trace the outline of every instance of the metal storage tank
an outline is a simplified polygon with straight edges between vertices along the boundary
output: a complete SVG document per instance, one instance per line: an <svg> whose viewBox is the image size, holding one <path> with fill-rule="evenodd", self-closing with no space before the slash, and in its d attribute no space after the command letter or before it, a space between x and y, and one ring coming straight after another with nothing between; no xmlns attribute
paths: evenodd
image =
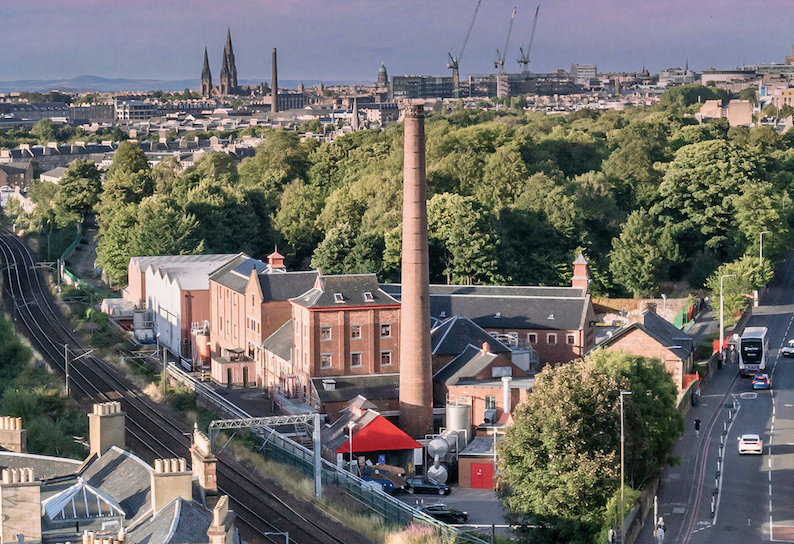
<svg viewBox="0 0 794 544"><path fill-rule="evenodd" d="M472 439L472 425L471 406L466 404L447 404L446 409L446 428L452 431L457 431L459 451L462 451Z"/></svg>

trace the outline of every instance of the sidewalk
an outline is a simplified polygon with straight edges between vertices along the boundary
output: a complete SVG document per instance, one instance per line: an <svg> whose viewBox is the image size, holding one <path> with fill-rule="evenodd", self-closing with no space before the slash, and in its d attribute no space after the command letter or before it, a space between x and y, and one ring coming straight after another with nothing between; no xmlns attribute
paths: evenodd
<svg viewBox="0 0 794 544"><path fill-rule="evenodd" d="M663 517L667 528L665 539L666 543L678 542L690 510L691 493L698 477L696 463L698 452L703 441L708 439L707 434L709 423L715 416L724 411L723 397L733 381L738 371L736 363L732 361L721 369L712 368L708 378L701 386L701 394L699 406L691 408L685 418L685 431L671 453L681 459L679 466L665 468L657 494L659 516ZM710 308L700 314L690 332L696 342L719 329L719 322ZM656 543L653 533L655 523L650 513L635 542L640 543ZM695 437L694 421L697 417L701 422L701 433L699 438Z"/></svg>

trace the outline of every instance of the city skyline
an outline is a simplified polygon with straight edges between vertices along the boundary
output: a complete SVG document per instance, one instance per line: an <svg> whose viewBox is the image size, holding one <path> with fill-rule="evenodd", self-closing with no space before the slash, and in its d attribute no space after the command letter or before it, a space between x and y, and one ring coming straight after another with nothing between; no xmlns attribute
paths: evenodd
<svg viewBox="0 0 794 544"><path fill-rule="evenodd" d="M5 54L0 62L0 80L66 78L89 74L106 78L195 79L200 73L205 45L213 72L219 72L227 28L231 28L240 79L269 80L271 47L278 47L283 80L313 79L373 81L382 61L391 75L418 74L442 76L452 73L446 66L448 50L458 56L477 1L473 0L427 2L368 0L344 1L332 3L311 0L281 3L270 0L199 1L162 3L146 0L107 3L96 0L44 0L30 4L3 2L6 25L0 43ZM644 66L654 72L670 67L683 67L687 59L692 69L726 69L745 64L782 62L794 41L784 18L767 15L784 2L705 1L693 6L683 0L652 2L633 0L561 0L553 5L542 3L529 68L536 73L570 68L571 63L596 64L600 71L638 71ZM518 7L505 67L508 72L520 71L515 61L519 45L526 42L537 2L520 4L512 0L483 0L470 39L460 63L461 74L493 73L497 47L502 49L512 8Z"/></svg>

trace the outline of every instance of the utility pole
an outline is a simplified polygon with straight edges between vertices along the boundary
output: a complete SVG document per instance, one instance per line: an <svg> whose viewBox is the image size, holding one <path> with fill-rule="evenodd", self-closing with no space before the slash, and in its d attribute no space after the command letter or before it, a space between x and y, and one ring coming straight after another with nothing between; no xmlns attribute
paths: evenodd
<svg viewBox="0 0 794 544"><path fill-rule="evenodd" d="M625 520L624 481L625 481L624 474L624 445L625 441L624 426L624 395L631 395L632 391L620 391L620 405L621 427L621 435L620 439L621 445L621 473L620 498L621 504L620 508L621 516L620 524L621 530L621 544L625 541L625 528L624 524Z"/></svg>
<svg viewBox="0 0 794 544"><path fill-rule="evenodd" d="M64 344L65 371L65 386L66 396L68 397L70 393L69 378L69 361L68 344Z"/></svg>

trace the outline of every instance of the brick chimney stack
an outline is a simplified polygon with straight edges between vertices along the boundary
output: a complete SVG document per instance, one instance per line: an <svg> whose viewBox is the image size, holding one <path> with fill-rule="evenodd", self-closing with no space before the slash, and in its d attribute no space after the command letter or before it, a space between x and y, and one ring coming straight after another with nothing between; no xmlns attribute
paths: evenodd
<svg viewBox="0 0 794 544"><path fill-rule="evenodd" d="M22 428L21 417L12 417L4 416L0 418L0 446L11 452L23 453L27 453L26 444L26 430Z"/></svg>
<svg viewBox="0 0 794 544"><path fill-rule="evenodd" d="M180 497L188 502L192 501L192 471L187 468L185 458L155 459L154 470L151 474L151 493L152 507L155 514L177 497Z"/></svg>
<svg viewBox="0 0 794 544"><path fill-rule="evenodd" d="M236 541L235 536L235 523L236 516L233 511L229 509L229 500L227 495L222 495L213 509L213 521L207 532L210 544L231 544Z"/></svg>
<svg viewBox="0 0 794 544"><path fill-rule="evenodd" d="M278 112L278 89L277 66L277 49L273 47L272 52L272 69L271 102L271 112L275 113Z"/></svg>
<svg viewBox="0 0 794 544"><path fill-rule="evenodd" d="M211 451L210 442L207 436L202 432L195 428L192 435L191 458L191 464L193 472L198 478L199 484L206 494L211 495L217 494L217 458Z"/></svg>
<svg viewBox="0 0 794 544"><path fill-rule="evenodd" d="M401 306L400 359L400 428L414 439L433 432L432 375L430 337L429 275L427 208L427 184L425 166L425 145L424 114L422 105L408 105L405 112L404 141L404 183L402 259L401 281L402 285Z"/></svg>
<svg viewBox="0 0 794 544"><path fill-rule="evenodd" d="M0 485L0 539L4 542L13 542L22 537L32 542L41 541L42 537L41 508L41 481L37 480L33 468L4 468L2 472L2 479Z"/></svg>
<svg viewBox="0 0 794 544"><path fill-rule="evenodd" d="M113 446L117 446L122 449L125 449L125 427L126 413L121 410L121 405L118 401L98 404L93 404L93 413L88 414L89 420L89 431L90 453L100 456L108 449Z"/></svg>

